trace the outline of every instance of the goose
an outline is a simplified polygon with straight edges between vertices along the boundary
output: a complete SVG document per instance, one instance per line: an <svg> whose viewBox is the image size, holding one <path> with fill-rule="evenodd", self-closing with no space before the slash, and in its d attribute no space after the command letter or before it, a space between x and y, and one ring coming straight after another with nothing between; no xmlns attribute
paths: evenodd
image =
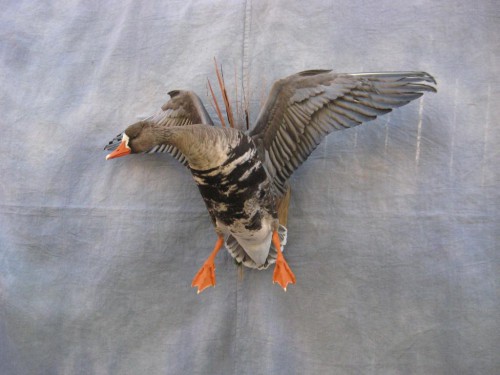
<svg viewBox="0 0 500 375"><path fill-rule="evenodd" d="M310 155L326 135L334 131L346 129L374 119L418 98L426 92L436 92L436 80L429 74L422 71L362 73L335 73L331 70L308 70L291 75L274 83L251 131L247 132L238 129L214 126L201 101L193 92L176 90L169 93L171 98L157 114L129 126L104 148L112 151L105 159L146 152L169 152L188 167L205 203L215 229L217 239L213 250L192 281L192 287L196 287L198 293L216 284L214 259L224 244L236 261L250 268L264 269L274 263L273 283L278 283L286 292L288 284L296 284L296 278L283 255L283 246L286 242L286 229L278 220L277 203L287 193L289 177Z"/></svg>

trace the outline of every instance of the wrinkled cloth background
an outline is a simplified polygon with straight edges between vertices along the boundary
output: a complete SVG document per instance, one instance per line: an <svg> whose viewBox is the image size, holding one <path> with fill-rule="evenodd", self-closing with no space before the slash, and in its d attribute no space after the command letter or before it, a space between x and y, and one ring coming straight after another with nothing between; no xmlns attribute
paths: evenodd
<svg viewBox="0 0 500 375"><path fill-rule="evenodd" d="M500 374L499 292L500 204L499 100L500 74L500 9L495 1L343 1L323 2L279 1L205 2L183 1L3 1L0 26L1 179L0 190L0 374ZM298 282L285 293L272 283L272 268L262 272L245 269L242 276L225 249L217 258L217 286L197 295L189 283L212 249L216 238L205 207L188 171L167 155L137 155L105 162L104 145L128 125L158 110L173 89L195 89L216 121L206 90L207 77L216 86L213 56L222 64L232 100L236 79L240 96L244 86L250 102L250 117L254 121L272 81L305 69L332 68L339 72L425 70L436 76L439 90L368 124L331 135L293 176L286 256Z"/></svg>

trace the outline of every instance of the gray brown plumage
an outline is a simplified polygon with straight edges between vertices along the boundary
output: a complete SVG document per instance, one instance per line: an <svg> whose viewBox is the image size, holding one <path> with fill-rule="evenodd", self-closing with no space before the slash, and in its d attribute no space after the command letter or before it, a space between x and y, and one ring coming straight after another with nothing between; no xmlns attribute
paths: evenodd
<svg viewBox="0 0 500 375"><path fill-rule="evenodd" d="M427 91L435 92L433 76L423 72L367 73L359 74L336 74L326 70L312 70L299 73L275 82L253 128L248 135L240 130L193 124L193 118L199 117L201 121L212 124L196 95L186 92L180 97L177 91L173 92L171 100L161 108L172 112L168 115L159 115L133 125L126 129L122 136L119 156L127 153L148 152L152 150L175 150L180 159L185 158L206 205L220 239L226 237L226 245L231 254L240 262L252 268L264 268L277 261L274 279L284 287L296 280L281 254L281 246L286 240L286 228L280 225L276 208L277 201L285 196L289 177L307 158L325 136L331 132L352 127L373 119L417 98ZM213 259L220 246L216 246L213 253L193 282L201 290L215 283Z"/></svg>
<svg viewBox="0 0 500 375"><path fill-rule="evenodd" d="M279 194L283 194L288 179L295 169L302 164L326 135L333 131L346 129L374 119L379 115L386 114L394 108L402 106L419 97L426 91L437 91L427 83L435 83L434 78L425 72L366 73L358 74L337 74L327 70L310 70L287 77L274 83L266 103L262 109L254 127L250 134L263 156L275 188Z"/></svg>
<svg viewBox="0 0 500 375"><path fill-rule="evenodd" d="M140 122L155 124L160 127L164 127L183 126L195 124L202 124L213 125L213 122L202 103L199 97L193 92L184 90L174 90L167 93L172 98L161 107L160 111ZM150 149L143 151L147 153L169 153L182 163L187 165L187 162L182 154L173 145L157 144ZM121 132L106 145L104 149L108 151L112 151L116 149L122 141L124 132Z"/></svg>

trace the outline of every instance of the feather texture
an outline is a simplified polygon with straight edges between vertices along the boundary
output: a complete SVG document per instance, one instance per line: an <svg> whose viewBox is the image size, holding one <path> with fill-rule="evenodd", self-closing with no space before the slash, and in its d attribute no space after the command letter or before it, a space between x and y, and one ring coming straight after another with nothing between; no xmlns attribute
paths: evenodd
<svg viewBox="0 0 500 375"><path fill-rule="evenodd" d="M168 93L171 99L162 106L160 111L141 121L163 127L183 126L195 124L202 124L213 125L213 122L208 114L199 97L193 91L177 90L173 90ZM182 164L187 165L187 161L184 155L176 148L170 145L156 145L149 150L144 152L149 154L156 153L169 153ZM116 149L122 141L123 135L123 131L114 138L105 146L104 150L112 151Z"/></svg>
<svg viewBox="0 0 500 375"><path fill-rule="evenodd" d="M182 162L186 161L203 198L217 232L227 236L226 246L233 257L239 262L249 267L263 269L276 261L276 249L271 243L272 232L278 229L283 245L286 240L286 228L279 226L277 204L284 198L288 188L288 179L330 132L349 128L374 119L421 96L425 91L435 92L433 77L423 72L364 73L360 74L336 74L326 70L308 70L275 82L252 131L248 134L236 129L206 126L201 124L213 124L199 98L193 92L176 90L169 93L171 98L158 113L127 128L125 140L130 153L156 153L167 152ZM123 140L123 132L106 145L105 150L114 150Z"/></svg>
<svg viewBox="0 0 500 375"><path fill-rule="evenodd" d="M421 96L426 91L434 92L437 90L430 84L435 84L434 78L425 72L364 73L356 74L338 74L323 70L314 70L299 73L275 82L268 98L250 134L264 156L267 169L271 174L272 183L277 195L285 194L287 181L295 169L303 163L324 137L332 131L346 129L374 119Z"/></svg>

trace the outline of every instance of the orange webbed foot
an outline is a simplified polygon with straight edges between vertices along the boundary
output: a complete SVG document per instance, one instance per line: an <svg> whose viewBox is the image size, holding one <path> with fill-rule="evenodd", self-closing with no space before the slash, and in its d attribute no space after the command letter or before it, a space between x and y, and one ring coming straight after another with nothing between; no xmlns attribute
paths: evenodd
<svg viewBox="0 0 500 375"><path fill-rule="evenodd" d="M200 269L197 273L193 279L192 283L192 287L198 287L197 293L200 293L207 288L211 286L216 286L215 266L213 262L209 262L207 261Z"/></svg>
<svg viewBox="0 0 500 375"><path fill-rule="evenodd" d="M277 283L283 288L286 293L287 290L287 286L290 282L290 284L295 284L296 280L294 273L291 270L284 257L279 257L276 261L276 263L273 275L273 283Z"/></svg>
<svg viewBox="0 0 500 375"><path fill-rule="evenodd" d="M291 270L285 259L282 254L280 242L278 232L274 230L272 238L273 243L277 251L277 256L276 263L273 275L273 283L278 283L284 290L286 292L288 283L295 284L296 280L295 276Z"/></svg>
<svg viewBox="0 0 500 375"><path fill-rule="evenodd" d="M216 286L215 267L214 260L218 252L222 246L224 242L224 237L221 235L219 235L213 251L200 269L197 273L193 279L192 283L192 287L198 287L197 294L201 293L205 289L211 286Z"/></svg>

